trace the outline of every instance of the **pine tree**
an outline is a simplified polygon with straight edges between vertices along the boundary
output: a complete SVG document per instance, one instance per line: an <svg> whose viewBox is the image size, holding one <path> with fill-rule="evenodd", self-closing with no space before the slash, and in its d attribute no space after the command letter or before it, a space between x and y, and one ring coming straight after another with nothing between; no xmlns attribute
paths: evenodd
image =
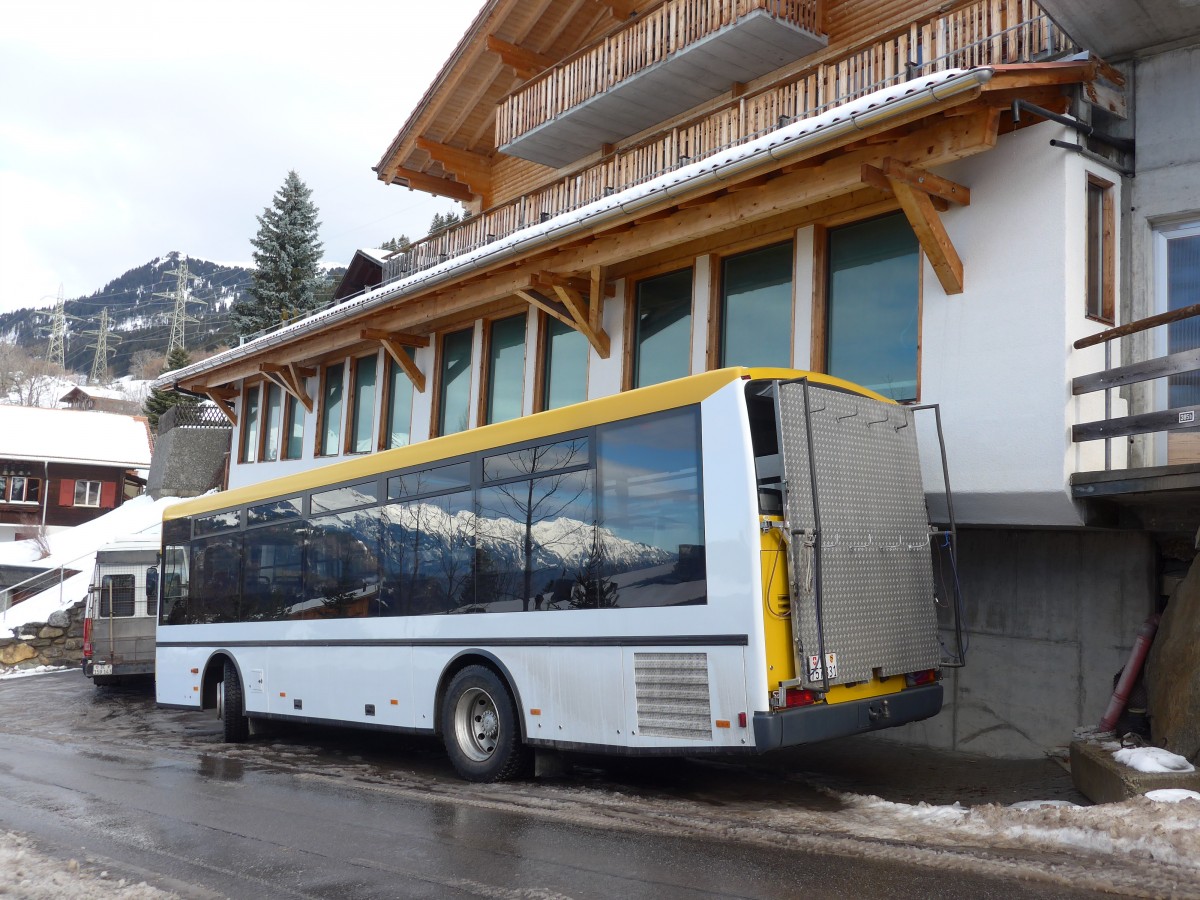
<svg viewBox="0 0 1200 900"><path fill-rule="evenodd" d="M155 388L151 390L144 403L143 410L153 431L157 431L159 419L167 410L177 405L196 405L200 401L193 396L179 393L172 390ZM163 371L164 373L182 368L189 364L190 357L186 349L176 347L168 356Z"/></svg>
<svg viewBox="0 0 1200 900"><path fill-rule="evenodd" d="M247 337L318 309L315 292L319 279L318 263L322 257L323 245L319 238L318 210L311 200L311 191L293 170L289 172L283 185L276 193L270 206L257 219L260 227L252 242L256 267L246 294L232 309L233 322L240 336Z"/></svg>

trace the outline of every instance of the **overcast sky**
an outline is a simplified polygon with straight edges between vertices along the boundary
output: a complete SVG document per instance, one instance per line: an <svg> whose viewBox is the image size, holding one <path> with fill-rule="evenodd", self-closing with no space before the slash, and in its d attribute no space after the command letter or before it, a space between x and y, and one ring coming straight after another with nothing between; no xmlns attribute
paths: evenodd
<svg viewBox="0 0 1200 900"><path fill-rule="evenodd" d="M7 4L0 11L0 311L52 305L61 285L67 298L94 293L115 276L172 250L212 261L250 263L256 219L293 168L307 184L320 211L326 264L345 264L358 246L375 246L396 235L424 236L433 213L459 209L452 201L381 183L371 171L482 5L482 0L442 0L428 5L407 0L341 0L337 3L211 0L201 4L123 0L42 0Z"/></svg>

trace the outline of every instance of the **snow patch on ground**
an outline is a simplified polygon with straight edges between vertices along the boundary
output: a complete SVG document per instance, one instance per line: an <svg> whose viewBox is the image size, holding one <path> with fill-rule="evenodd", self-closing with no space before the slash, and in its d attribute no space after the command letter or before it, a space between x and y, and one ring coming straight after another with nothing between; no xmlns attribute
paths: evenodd
<svg viewBox="0 0 1200 900"><path fill-rule="evenodd" d="M1113 753L1114 761L1144 773L1190 773L1195 771L1195 767L1185 758L1158 747L1137 747L1118 750Z"/></svg>
<svg viewBox="0 0 1200 900"><path fill-rule="evenodd" d="M0 666L0 680L27 677L36 675L53 674L77 671L77 667L49 666L37 666L24 669L6 667ZM3 893L2 886L0 886L0 893Z"/></svg>
<svg viewBox="0 0 1200 900"><path fill-rule="evenodd" d="M1200 803L1200 793L1192 790L1175 788L1165 788L1146 792L1145 797L1156 802L1177 803L1187 800L1193 800Z"/></svg>
<svg viewBox="0 0 1200 900"><path fill-rule="evenodd" d="M143 882L132 884L123 879L113 878L94 861L54 860L37 851L28 838L17 834L0 832L0 894L30 900L94 900L99 897L121 900L169 900L179 895L160 890Z"/></svg>

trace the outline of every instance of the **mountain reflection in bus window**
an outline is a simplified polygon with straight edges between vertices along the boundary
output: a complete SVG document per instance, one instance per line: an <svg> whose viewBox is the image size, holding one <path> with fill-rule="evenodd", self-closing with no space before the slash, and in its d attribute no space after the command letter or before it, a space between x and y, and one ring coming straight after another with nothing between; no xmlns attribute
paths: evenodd
<svg viewBox="0 0 1200 900"><path fill-rule="evenodd" d="M688 408L657 415L642 417L601 427L598 436L598 464L601 483L597 542L601 563L602 591L608 604L621 607L666 606L706 603L706 585L698 409Z"/></svg>
<svg viewBox="0 0 1200 900"><path fill-rule="evenodd" d="M379 509L372 508L358 511L318 517L310 519L305 572L305 600L291 611L291 618L357 618L375 614L378 589L380 534Z"/></svg>
<svg viewBox="0 0 1200 900"><path fill-rule="evenodd" d="M519 611L578 608L594 603L595 593L589 586L599 561L595 558L593 480L592 472L583 470L515 481L483 488L478 493L477 541L475 562L477 611Z"/></svg>
<svg viewBox="0 0 1200 900"><path fill-rule="evenodd" d="M468 490L410 502L392 504L382 508L383 530L382 553L383 557L380 614L389 616L438 614L470 608L475 602L474 540L475 518L472 492Z"/></svg>
<svg viewBox="0 0 1200 900"><path fill-rule="evenodd" d="M247 531L244 537L243 556L244 571L242 605L243 618L248 621L268 621L287 618L291 609L303 599L302 589L304 541L307 526L301 521L292 521Z"/></svg>

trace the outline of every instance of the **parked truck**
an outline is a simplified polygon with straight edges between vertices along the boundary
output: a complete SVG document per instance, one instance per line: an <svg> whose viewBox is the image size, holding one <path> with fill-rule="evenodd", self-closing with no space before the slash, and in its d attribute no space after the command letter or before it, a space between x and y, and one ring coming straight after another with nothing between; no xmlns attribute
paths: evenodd
<svg viewBox="0 0 1200 900"><path fill-rule="evenodd" d="M97 551L95 573L89 590L85 612L83 648L83 672L96 686L117 684L129 678L153 676L155 669L155 629L158 610L160 537L155 533L112 542Z"/></svg>

